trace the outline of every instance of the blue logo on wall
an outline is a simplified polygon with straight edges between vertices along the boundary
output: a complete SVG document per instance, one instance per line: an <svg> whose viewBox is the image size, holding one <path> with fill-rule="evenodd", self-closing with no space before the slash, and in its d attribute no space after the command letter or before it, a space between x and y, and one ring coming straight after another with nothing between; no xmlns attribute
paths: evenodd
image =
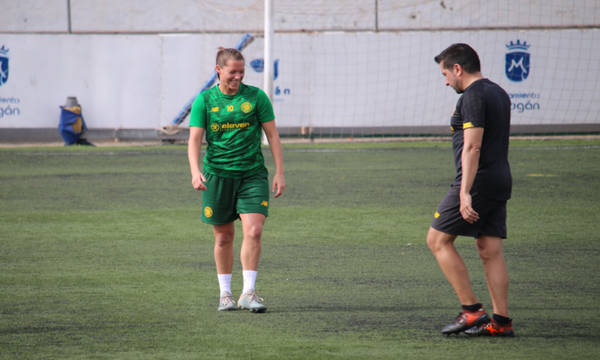
<svg viewBox="0 0 600 360"><path fill-rule="evenodd" d="M3 44L0 50L0 87L8 81L9 71L9 55L8 57L9 50Z"/></svg>
<svg viewBox="0 0 600 360"><path fill-rule="evenodd" d="M506 45L508 52L506 55L505 72L509 80L517 82L520 82L524 80L528 77L530 70L530 55L527 51L530 46L525 40L521 43L518 39L516 43L512 41Z"/></svg>
<svg viewBox="0 0 600 360"><path fill-rule="evenodd" d="M264 70L264 59L260 58L258 58L251 61L250 60L250 65L253 69L254 71L258 73L262 73ZM273 79L277 79L278 75L278 69L279 59L274 60L274 64Z"/></svg>

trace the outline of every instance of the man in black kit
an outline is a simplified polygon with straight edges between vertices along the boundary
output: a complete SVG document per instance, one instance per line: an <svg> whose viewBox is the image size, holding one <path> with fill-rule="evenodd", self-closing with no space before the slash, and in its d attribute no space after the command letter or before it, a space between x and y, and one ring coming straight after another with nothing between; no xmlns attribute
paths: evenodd
<svg viewBox="0 0 600 360"><path fill-rule="evenodd" d="M480 62L477 53L468 44L453 44L433 59L439 64L447 85L461 94L451 119L452 139L457 175L449 190L437 209L427 236L427 243L444 274L454 289L462 305L462 311L455 321L442 329L442 334L449 335L464 332L469 335L498 336L513 336L512 321L508 316L508 275L502 248L503 241L506 237L506 204L511 195L512 181L508 159L511 102L506 92L498 85L483 77L480 71ZM473 292L465 264L454 246L455 238L460 235L474 237L484 268L493 308L493 318L487 315Z"/></svg>

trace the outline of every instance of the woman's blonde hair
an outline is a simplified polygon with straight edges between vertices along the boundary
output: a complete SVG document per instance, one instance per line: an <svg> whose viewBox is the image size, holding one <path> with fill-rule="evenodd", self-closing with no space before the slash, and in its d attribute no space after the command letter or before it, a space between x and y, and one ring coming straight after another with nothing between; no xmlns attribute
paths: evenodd
<svg viewBox="0 0 600 360"><path fill-rule="evenodd" d="M221 68L225 66L228 60L232 59L237 60L245 61L243 56L241 52L236 49L232 48L227 48L219 47L216 58L216 65L220 66Z"/></svg>

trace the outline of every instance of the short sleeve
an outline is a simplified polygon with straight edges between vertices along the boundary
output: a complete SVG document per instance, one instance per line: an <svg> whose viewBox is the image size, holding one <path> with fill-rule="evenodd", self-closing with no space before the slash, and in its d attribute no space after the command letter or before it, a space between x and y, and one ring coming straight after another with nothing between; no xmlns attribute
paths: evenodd
<svg viewBox="0 0 600 360"><path fill-rule="evenodd" d="M471 91L469 93L465 93L465 95L463 98L461 109L461 114L463 122L463 129L466 129L474 127L485 127L485 103L483 97L483 93L479 92Z"/></svg>
<svg viewBox="0 0 600 360"><path fill-rule="evenodd" d="M194 101L192 105L190 116L189 125L191 127L197 127L206 128L206 107L203 94L199 94Z"/></svg>
<svg viewBox="0 0 600 360"><path fill-rule="evenodd" d="M258 89L256 104L256 112L258 120L262 123L271 121L275 119L273 108L271 102L266 94L260 89Z"/></svg>

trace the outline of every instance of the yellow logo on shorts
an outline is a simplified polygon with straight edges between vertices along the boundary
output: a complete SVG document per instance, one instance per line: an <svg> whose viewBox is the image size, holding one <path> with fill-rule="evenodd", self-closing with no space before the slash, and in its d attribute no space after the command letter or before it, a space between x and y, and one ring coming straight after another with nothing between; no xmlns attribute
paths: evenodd
<svg viewBox="0 0 600 360"><path fill-rule="evenodd" d="M211 126L211 130L214 132L216 132L220 130L220 127L218 123L212 123Z"/></svg>
<svg viewBox="0 0 600 360"><path fill-rule="evenodd" d="M204 215L207 219L208 218L212 217L213 213L213 211L211 207L207 206L204 209Z"/></svg>
<svg viewBox="0 0 600 360"><path fill-rule="evenodd" d="M268 207L268 201L264 200L263 200L260 204L266 207Z"/></svg>
<svg viewBox="0 0 600 360"><path fill-rule="evenodd" d="M440 217L440 213L436 211L434 215L434 219L435 217L436 219Z"/></svg>
<svg viewBox="0 0 600 360"><path fill-rule="evenodd" d="M241 111L245 113L249 113L252 109L252 104L249 102L245 102L241 104Z"/></svg>

